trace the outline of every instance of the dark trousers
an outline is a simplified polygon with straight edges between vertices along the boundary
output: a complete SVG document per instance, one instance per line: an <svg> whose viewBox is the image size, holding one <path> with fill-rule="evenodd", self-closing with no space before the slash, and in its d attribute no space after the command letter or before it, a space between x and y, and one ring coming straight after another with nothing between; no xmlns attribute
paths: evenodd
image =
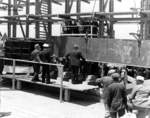
<svg viewBox="0 0 150 118"><path fill-rule="evenodd" d="M48 65L42 65L42 82L50 83L50 69ZM45 80L46 80L46 81L45 82Z"/></svg>
<svg viewBox="0 0 150 118"><path fill-rule="evenodd" d="M79 66L77 66L71 65L71 71L73 75L72 82L73 83L78 83L78 78L79 70Z"/></svg>
<svg viewBox="0 0 150 118"><path fill-rule="evenodd" d="M32 80L39 80L39 76L38 76L40 72L40 65L38 64L33 64L34 75L33 76Z"/></svg>

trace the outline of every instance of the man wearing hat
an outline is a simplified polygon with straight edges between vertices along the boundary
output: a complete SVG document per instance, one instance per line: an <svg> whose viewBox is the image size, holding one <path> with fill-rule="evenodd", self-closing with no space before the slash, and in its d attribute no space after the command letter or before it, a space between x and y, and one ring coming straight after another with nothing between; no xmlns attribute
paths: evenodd
<svg viewBox="0 0 150 118"><path fill-rule="evenodd" d="M109 109L111 118L117 118L117 116L121 117L122 116L125 114L125 110L127 107L127 103L126 90L124 84L119 82L120 76L118 73L113 73L115 74L112 74L113 83L112 84L108 86L108 91L106 101L107 99L107 104Z"/></svg>
<svg viewBox="0 0 150 118"><path fill-rule="evenodd" d="M41 62L41 60L39 56L41 49L40 45L39 44L35 44L34 47L34 49L31 53L31 59L36 62ZM40 71L40 65L36 63L33 63L33 67L34 73L32 80L33 81L39 81L39 79L38 75Z"/></svg>
<svg viewBox="0 0 150 118"><path fill-rule="evenodd" d="M81 52L79 51L79 47L76 43L73 47L73 51L68 53L66 56L66 59L69 61L70 69L73 74L72 82L73 84L78 83L78 79L79 69L81 64L81 60L84 61L85 61L84 57L83 57Z"/></svg>
<svg viewBox="0 0 150 118"><path fill-rule="evenodd" d="M108 108L106 99L107 99L108 86L113 83L112 74L116 72L116 70L112 69L110 69L107 74L107 76L105 76L96 80L97 84L101 86L100 87L104 88L103 89L103 96L105 111L105 118L108 118L110 116Z"/></svg>
<svg viewBox="0 0 150 118"><path fill-rule="evenodd" d="M41 61L45 63L50 63L51 61L52 50L50 45L46 43L43 44L43 49L40 54ZM43 64L42 67L42 82L45 83L45 81L48 85L50 82L50 66L45 64Z"/></svg>

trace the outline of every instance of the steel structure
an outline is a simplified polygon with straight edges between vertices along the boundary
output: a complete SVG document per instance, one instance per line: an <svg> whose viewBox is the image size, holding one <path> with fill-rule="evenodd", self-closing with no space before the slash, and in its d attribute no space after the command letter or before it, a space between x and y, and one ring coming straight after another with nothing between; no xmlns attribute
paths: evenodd
<svg viewBox="0 0 150 118"><path fill-rule="evenodd" d="M129 12L114 12L114 0L99 0L99 11L97 12L81 13L81 2L84 2L88 4L93 0L34 0L34 2L29 0L8 0L8 2L4 1L6 2L1 1L0 4L4 5L2 6L4 7L0 8L8 11L8 16L1 16L0 19L0 23L7 23L8 25L8 37L13 38L18 38L16 37L17 31L17 26L19 23L23 36L24 39L30 39L29 34L29 28L31 24L33 25L34 23L35 27L35 39L50 39L52 31L52 24L55 22L63 22L65 21L74 19L74 17L76 17L75 19L79 19L83 17L87 17L95 19L100 21L100 26L99 24L100 30L99 34L100 38L103 35L104 31L104 21L109 21L110 23L109 29L110 29L109 37L112 38L114 37L114 33L113 26L114 23L139 23L142 25L147 20L147 16L146 14L150 12L148 11L143 11L137 12L139 11ZM61 5L65 2L65 13L61 14L52 14L52 3L59 4L57 5ZM23 8L26 9L26 14L22 15L21 15L17 12ZM71 13L71 9L74 3L76 3L76 13ZM30 8L31 6L35 6L35 14L30 14ZM110 8L107 10L106 12L106 8ZM25 24L25 28L23 27ZM103 16L105 17L100 17Z"/></svg>

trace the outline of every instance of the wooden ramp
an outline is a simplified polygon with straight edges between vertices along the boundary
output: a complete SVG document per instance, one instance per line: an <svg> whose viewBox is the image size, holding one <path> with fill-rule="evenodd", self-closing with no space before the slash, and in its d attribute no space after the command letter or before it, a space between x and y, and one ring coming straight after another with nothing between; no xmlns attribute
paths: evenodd
<svg viewBox="0 0 150 118"><path fill-rule="evenodd" d="M13 88L21 89L21 83L24 82L35 84L42 85L42 86L46 86L58 88L62 88L60 87L62 86L64 91L64 100L69 101L70 99L70 94L71 90L78 91L82 91L80 92L91 90L99 88L97 87L99 86L95 86L83 84L73 84L69 82L63 81L62 85L61 84L61 82L60 81L55 79L51 79L51 83L49 84L44 83L37 81L39 82L33 81L31 81L32 77L33 76L21 75L15 75L15 76L11 74L6 74L1 76L3 77L1 78L8 79L12 79L12 82L15 81L18 83L12 87ZM13 84L11 85L13 86Z"/></svg>

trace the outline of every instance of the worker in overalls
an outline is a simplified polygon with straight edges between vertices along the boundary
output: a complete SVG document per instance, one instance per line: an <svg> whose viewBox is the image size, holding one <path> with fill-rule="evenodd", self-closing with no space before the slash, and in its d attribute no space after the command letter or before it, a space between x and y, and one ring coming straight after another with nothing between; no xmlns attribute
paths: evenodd
<svg viewBox="0 0 150 118"><path fill-rule="evenodd" d="M34 49L31 53L31 59L36 62L41 62L41 60L39 56L41 49L40 45L39 44L35 44L34 47ZM40 65L37 63L33 63L33 67L34 73L32 80L33 81L39 81L39 75L38 77L40 70Z"/></svg>
<svg viewBox="0 0 150 118"><path fill-rule="evenodd" d="M45 63L50 63L51 61L52 50L50 45L46 43L43 44L43 49L40 54L41 61ZM42 82L45 83L49 84L50 82L50 66L45 64L42 64Z"/></svg>

